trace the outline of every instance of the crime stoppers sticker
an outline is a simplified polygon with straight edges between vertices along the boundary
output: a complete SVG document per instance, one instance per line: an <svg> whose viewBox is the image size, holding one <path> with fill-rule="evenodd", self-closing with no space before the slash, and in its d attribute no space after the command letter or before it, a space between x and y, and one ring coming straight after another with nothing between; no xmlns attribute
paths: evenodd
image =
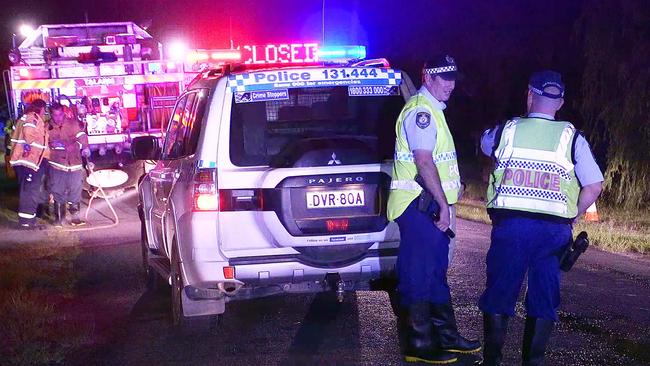
<svg viewBox="0 0 650 366"><path fill-rule="evenodd" d="M244 103L264 101L283 100L289 99L288 89L278 89L274 90L258 91L240 92L236 92L234 98L235 96L235 103Z"/></svg>

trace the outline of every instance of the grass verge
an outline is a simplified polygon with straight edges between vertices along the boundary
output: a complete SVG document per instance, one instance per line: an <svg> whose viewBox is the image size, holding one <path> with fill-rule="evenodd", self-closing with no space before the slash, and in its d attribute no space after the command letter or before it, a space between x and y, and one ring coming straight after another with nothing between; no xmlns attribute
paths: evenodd
<svg viewBox="0 0 650 366"><path fill-rule="evenodd" d="M53 365L63 363L67 353L79 348L89 340L93 329L89 322L76 320L74 316L65 313L65 305L74 301L77 278L74 272L73 262L80 253L78 248L57 246L57 237L36 245L22 246L0 250L0 315L2 326L0 330L0 357L3 365Z"/></svg>
<svg viewBox="0 0 650 366"><path fill-rule="evenodd" d="M650 212L646 210L627 210L616 208L598 206L598 212L600 220L596 222L589 222L581 220L574 224L574 233L585 231L589 234L590 242L594 245L611 252L630 252L650 255ZM470 182L462 200L457 205L457 214L459 218L490 224L490 220L485 209L485 183L477 182Z"/></svg>

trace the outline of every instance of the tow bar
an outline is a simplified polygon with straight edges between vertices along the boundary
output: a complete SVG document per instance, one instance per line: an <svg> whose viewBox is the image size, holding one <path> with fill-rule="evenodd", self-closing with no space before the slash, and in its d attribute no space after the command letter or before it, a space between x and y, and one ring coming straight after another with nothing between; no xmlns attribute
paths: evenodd
<svg viewBox="0 0 650 366"><path fill-rule="evenodd" d="M344 287L344 283L340 277L339 273L328 273L325 279L330 289L335 289L338 302L341 303L344 301L344 296L345 292Z"/></svg>

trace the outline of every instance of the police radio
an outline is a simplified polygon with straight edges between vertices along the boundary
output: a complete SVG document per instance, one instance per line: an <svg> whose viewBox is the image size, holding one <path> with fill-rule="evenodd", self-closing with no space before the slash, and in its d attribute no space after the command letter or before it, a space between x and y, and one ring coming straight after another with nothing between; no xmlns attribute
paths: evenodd
<svg viewBox="0 0 650 366"><path fill-rule="evenodd" d="M433 195L429 193L425 187L424 180L419 174L415 176L415 180L420 186L423 190L418 199L418 210L427 214L431 216L434 222L439 221L440 217L440 207L433 197ZM444 232L449 238L453 239L455 235L454 231L449 228Z"/></svg>
<svg viewBox="0 0 650 366"><path fill-rule="evenodd" d="M563 271L568 272L576 262L580 255L586 251L589 245L588 235L585 231L581 231L575 239L567 245L560 259L560 269Z"/></svg>

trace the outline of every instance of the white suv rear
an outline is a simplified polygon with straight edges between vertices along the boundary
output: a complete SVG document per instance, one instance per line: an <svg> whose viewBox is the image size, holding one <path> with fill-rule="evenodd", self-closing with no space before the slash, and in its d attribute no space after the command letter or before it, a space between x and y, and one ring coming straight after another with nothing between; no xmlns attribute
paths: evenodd
<svg viewBox="0 0 650 366"><path fill-rule="evenodd" d="M403 104L415 90L406 75L386 66L363 66L351 65L284 67L257 69L231 65L202 73L179 98L163 143L152 137L137 138L132 147L135 158L156 160L156 167L141 179L139 186L144 264L152 284L157 274L171 281L174 322L182 324L194 316L224 313L226 303L287 292L337 291L340 297L346 291L371 288L372 281L393 277L399 239L397 225L388 222L385 215L394 146L394 124Z"/></svg>

